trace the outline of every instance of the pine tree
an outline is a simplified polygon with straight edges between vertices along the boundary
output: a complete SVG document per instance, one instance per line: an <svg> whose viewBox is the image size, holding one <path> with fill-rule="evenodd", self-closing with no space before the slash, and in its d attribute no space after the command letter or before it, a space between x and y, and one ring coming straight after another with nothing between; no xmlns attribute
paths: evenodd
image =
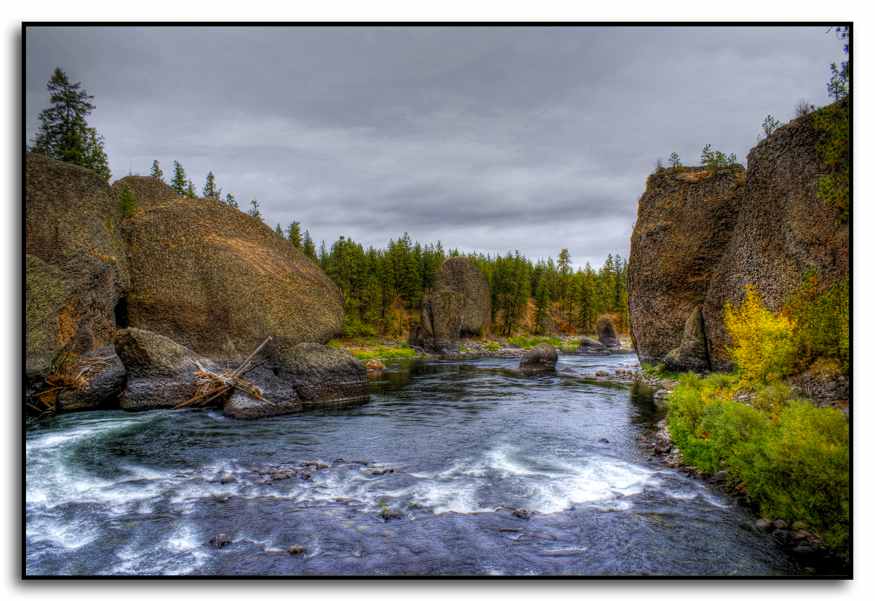
<svg viewBox="0 0 875 601"><path fill-rule="evenodd" d="M231 193L227 193L226 197L225 198L225 203L230 207L231 207L235 209L239 209L239 205L236 201L235 196Z"/></svg>
<svg viewBox="0 0 875 601"><path fill-rule="evenodd" d="M275 228L275 232L280 239L285 239L284 233L282 228L279 223L277 223Z"/></svg>
<svg viewBox="0 0 875 601"><path fill-rule="evenodd" d="M181 164L177 161L174 161L174 172L170 185L177 194L181 196L186 194L186 186L187 180L185 171Z"/></svg>
<svg viewBox="0 0 875 601"><path fill-rule="evenodd" d="M303 250L304 254L313 260L317 260L316 250L315 245L310 235L309 230L305 230L303 241Z"/></svg>
<svg viewBox="0 0 875 601"><path fill-rule="evenodd" d="M260 206L257 199L253 198L250 202L250 208L247 212L249 216L256 218L260 221L263 221L262 216L260 212Z"/></svg>
<svg viewBox="0 0 875 601"><path fill-rule="evenodd" d="M158 160L153 160L150 176L163 181L163 172L160 167Z"/></svg>
<svg viewBox="0 0 875 601"><path fill-rule="evenodd" d="M300 222L294 221L288 226L287 234L287 238L292 244L296 248L301 249L302 245L302 238L300 226Z"/></svg>
<svg viewBox="0 0 875 601"><path fill-rule="evenodd" d="M90 102L94 98L81 88L81 82L71 83L67 76L60 68L56 68L47 85L51 105L39 114L40 128L33 141L32 151L43 154L55 159L71 163L94 170L104 179L108 180L111 176L104 148L104 141L94 128L88 127L86 118L96 107Z"/></svg>
<svg viewBox="0 0 875 601"><path fill-rule="evenodd" d="M203 190L203 197L205 198L218 200L219 196L216 185L215 181L215 177L212 171L209 171L206 177L205 184Z"/></svg>
<svg viewBox="0 0 875 601"><path fill-rule="evenodd" d="M189 179L186 186L185 192L185 196L192 199L196 198L196 193L193 181Z"/></svg>

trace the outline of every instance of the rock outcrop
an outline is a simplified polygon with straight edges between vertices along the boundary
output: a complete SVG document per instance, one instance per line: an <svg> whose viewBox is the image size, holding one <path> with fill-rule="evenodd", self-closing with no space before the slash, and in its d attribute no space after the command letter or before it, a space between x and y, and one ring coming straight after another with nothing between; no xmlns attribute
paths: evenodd
<svg viewBox="0 0 875 601"><path fill-rule="evenodd" d="M117 202L108 184L92 171L29 152L25 157L26 245L26 372L29 380L45 377L51 370L53 361L61 351L82 354L110 344L116 327L116 310L129 284L129 273L124 242L120 230L121 215Z"/></svg>
<svg viewBox="0 0 875 601"><path fill-rule="evenodd" d="M360 403L368 400L368 384L367 371L363 363L357 360L348 351L314 343L301 343L289 348L279 344L269 350L270 360L281 376L286 376L294 382L295 389L304 409L335 408Z"/></svg>
<svg viewBox="0 0 875 601"><path fill-rule="evenodd" d="M814 127L815 114L799 118L773 132L749 152L747 173L739 169L710 173L703 169L663 170L649 177L645 193L640 199L629 264L629 308L633 336L641 361L666 361L679 367L731 369L727 348L730 342L724 326L725 304L741 302L749 284L756 288L768 308L777 311L802 284L805 274L816 273L819 283L826 286L848 277L849 227L838 210L817 197L817 178L827 170L818 155L818 146L825 134ZM693 315L700 310L702 318L698 321Z"/></svg>
<svg viewBox="0 0 875 601"><path fill-rule="evenodd" d="M596 329L600 344L607 349L619 349L621 345L617 336L616 329L613 321L610 316L604 315L597 320Z"/></svg>
<svg viewBox="0 0 875 601"><path fill-rule="evenodd" d="M558 360L558 354L555 347L546 343L541 343L525 353L522 357L519 366L521 371L529 373L555 371Z"/></svg>
<svg viewBox="0 0 875 601"><path fill-rule="evenodd" d="M86 410L118 408L119 397L124 389L126 381L126 370L122 362L115 352L114 347L110 345L79 355L71 372L81 374L85 384L80 388L64 388L57 393L56 410L60 412L68 412Z"/></svg>
<svg viewBox="0 0 875 601"><path fill-rule="evenodd" d="M697 306L691 313L685 324L680 345L667 353L663 359L664 366L671 371L688 371L703 372L711 370L711 364L704 332L704 324L701 309Z"/></svg>
<svg viewBox="0 0 875 601"><path fill-rule="evenodd" d="M462 257L453 257L444 261L436 280L434 288L423 301L421 323L411 334L411 343L433 351L444 352L455 350L461 337L481 335L489 325L491 318L491 295L486 277L469 259Z"/></svg>
<svg viewBox="0 0 875 601"><path fill-rule="evenodd" d="M231 395L224 401L224 412L226 416L242 419L252 419L282 415L303 411L303 404L296 391L294 382L289 378L277 373L279 370L269 365L260 365L245 373L245 379L254 384L262 391L262 399L257 399L241 391L235 389Z"/></svg>
<svg viewBox="0 0 875 601"><path fill-rule="evenodd" d="M199 386L195 376L198 364L208 369L217 370L215 364L168 338L157 333L137 328L128 328L118 331L114 341L115 351L127 371L127 383L120 402L121 408L128 410L139 410L163 408L171 408L193 396Z"/></svg>
<svg viewBox="0 0 875 601"><path fill-rule="evenodd" d="M325 342L340 332L343 316L342 298L338 289L317 265L259 221L214 200L179 198L172 202L157 205L131 219L129 225L129 247L131 270L131 286L127 304L129 325L162 333L201 354L219 360L238 360L270 335L286 344L305 342Z"/></svg>
<svg viewBox="0 0 875 601"><path fill-rule="evenodd" d="M640 361L654 362L661 360L667 353L681 344L685 324L692 311L703 304L713 274L732 235L744 189L744 171L740 169L723 171L713 175L703 168L684 168L679 170L664 170L651 175L638 205L638 216L632 236L629 266L629 303L631 328Z"/></svg>

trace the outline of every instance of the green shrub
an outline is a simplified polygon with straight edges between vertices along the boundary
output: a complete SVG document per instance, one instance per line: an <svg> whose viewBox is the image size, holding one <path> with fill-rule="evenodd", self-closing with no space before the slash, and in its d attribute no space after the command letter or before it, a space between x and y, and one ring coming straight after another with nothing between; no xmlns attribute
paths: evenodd
<svg viewBox="0 0 875 601"><path fill-rule="evenodd" d="M516 347L527 349L533 348L539 344L546 343L558 348L563 344L559 337L537 336L527 336L522 335L508 338L508 343Z"/></svg>
<svg viewBox="0 0 875 601"><path fill-rule="evenodd" d="M673 440L680 450L684 460L705 473L727 470L730 480L744 490L763 515L791 523L800 520L810 525L831 548L840 549L846 544L849 520L849 431L847 419L840 411L830 408L819 408L803 401L789 400L789 388L779 383L757 388L752 406L733 400L732 395L738 388L738 379L725 375L702 378L685 373L669 397L668 427Z"/></svg>
<svg viewBox="0 0 875 601"><path fill-rule="evenodd" d="M349 338L363 338L376 336L378 332L374 325L365 323L358 319L347 314L344 320L342 331L343 336Z"/></svg>
<svg viewBox="0 0 875 601"><path fill-rule="evenodd" d="M123 217L125 218L133 216L136 211L137 205L136 197L133 191L125 184L121 189L119 196L119 207Z"/></svg>
<svg viewBox="0 0 875 601"><path fill-rule="evenodd" d="M847 221L850 209L849 178L850 149L849 142L849 107L847 101L841 101L817 110L812 117L814 126L823 135L817 146L818 155L826 168L827 172L817 178L817 197L838 210L840 220Z"/></svg>
<svg viewBox="0 0 875 601"><path fill-rule="evenodd" d="M787 301L785 309L796 325L794 335L798 354L797 361L797 370L802 371L811 365L815 360L827 358L837 361L843 374L849 371L850 351L849 325L850 321L849 296L849 281L845 279L826 288L819 283L816 274L810 274L805 277L802 285Z"/></svg>
<svg viewBox="0 0 875 601"><path fill-rule="evenodd" d="M489 352L497 352L502 348L500 343L496 341L489 341L485 343L484 348Z"/></svg>

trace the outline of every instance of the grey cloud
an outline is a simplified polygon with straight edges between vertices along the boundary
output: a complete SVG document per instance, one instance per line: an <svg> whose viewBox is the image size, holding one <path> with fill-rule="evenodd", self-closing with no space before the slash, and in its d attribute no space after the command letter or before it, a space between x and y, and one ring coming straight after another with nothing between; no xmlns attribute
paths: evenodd
<svg viewBox="0 0 875 601"><path fill-rule="evenodd" d="M199 185L209 169L243 205L256 196L269 223L299 221L318 239L334 240L341 234L378 247L407 230L414 239L492 253L518 250L532 257L554 256L567 246L577 264L601 262L608 252L626 255L637 202L656 159L677 150L686 163L695 163L706 142L742 158L754 143L765 113L788 120L798 99L824 104L828 63L839 58L840 45L820 27L536 28L162 28L33 28L27 33L26 112L28 132L35 131L37 114L46 104L45 82L57 64L97 97L93 123L105 136L111 167L117 178L131 171L144 173L156 157L168 169L176 158Z"/></svg>

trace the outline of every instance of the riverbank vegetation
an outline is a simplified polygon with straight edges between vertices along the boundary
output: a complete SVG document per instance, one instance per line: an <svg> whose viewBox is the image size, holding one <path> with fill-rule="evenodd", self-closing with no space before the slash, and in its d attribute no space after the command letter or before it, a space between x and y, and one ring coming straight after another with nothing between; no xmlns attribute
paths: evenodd
<svg viewBox="0 0 875 601"><path fill-rule="evenodd" d="M846 416L839 408L819 407L795 392L787 379L805 369L832 369L837 375L848 372L848 283L833 285L815 298L816 280L809 278L782 311L774 312L765 307L756 290L750 287L742 303L726 307L726 325L734 343L730 350L737 369L735 373L701 376L690 373L678 376L678 384L670 394L667 421L672 440L680 450L684 461L706 474L725 473L729 482L740 492L745 493L764 517L801 524L817 533L829 549L843 549L848 541L850 493L849 482L849 424Z"/></svg>

